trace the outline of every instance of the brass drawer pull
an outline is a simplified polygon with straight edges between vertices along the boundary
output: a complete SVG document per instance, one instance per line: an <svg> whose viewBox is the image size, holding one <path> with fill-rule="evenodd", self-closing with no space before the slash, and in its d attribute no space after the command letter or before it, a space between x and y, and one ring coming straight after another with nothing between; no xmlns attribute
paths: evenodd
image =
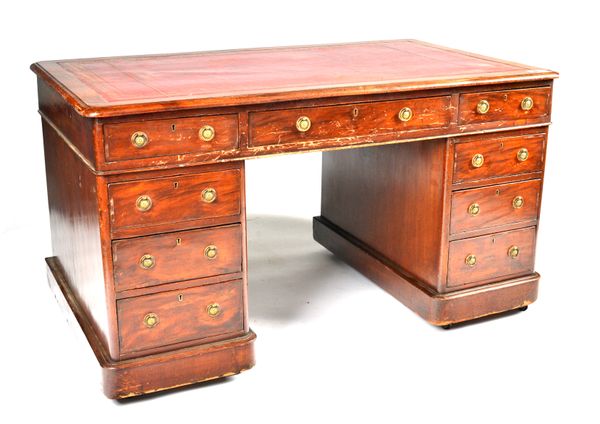
<svg viewBox="0 0 600 424"><path fill-rule="evenodd" d="M205 257L211 260L216 258L218 253L218 249L217 248L215 245L210 245L205 248L204 253Z"/></svg>
<svg viewBox="0 0 600 424"><path fill-rule="evenodd" d="M524 111L528 111L532 109L534 105L533 99L530 97L525 97L521 102L521 109Z"/></svg>
<svg viewBox="0 0 600 424"><path fill-rule="evenodd" d="M403 107L398 114L399 119L403 122L407 122L411 120L413 116L413 112L411 108L409 107Z"/></svg>
<svg viewBox="0 0 600 424"><path fill-rule="evenodd" d="M477 262L477 259L475 255L474 254L470 254L466 256L465 261L466 264L471 267L475 266Z"/></svg>
<svg viewBox="0 0 600 424"><path fill-rule="evenodd" d="M302 116L298 118L296 122L296 126L297 130L301 132L305 132L309 130L311 126L311 120L306 116Z"/></svg>
<svg viewBox="0 0 600 424"><path fill-rule="evenodd" d="M472 157L472 161L471 162L474 168L480 168L484 163L484 158L483 154L477 153Z"/></svg>
<svg viewBox="0 0 600 424"><path fill-rule="evenodd" d="M144 269L150 269L154 267L155 263L154 257L153 256L149 254L145 254L140 258L139 262L140 266Z"/></svg>
<svg viewBox="0 0 600 424"><path fill-rule="evenodd" d="M509 248L507 253L510 258L515 259L517 258L520 252L520 250L518 246L517 246L514 245Z"/></svg>
<svg viewBox="0 0 600 424"><path fill-rule="evenodd" d="M512 204L512 205L514 209L519 209L523 207L524 203L524 198L521 196L517 196L513 199Z"/></svg>
<svg viewBox="0 0 600 424"><path fill-rule="evenodd" d="M152 201L150 197L146 195L141 195L136 201L136 205L137 209L143 212L148 211L152 206Z"/></svg>
<svg viewBox="0 0 600 424"><path fill-rule="evenodd" d="M479 204L476 203L472 203L468 208L468 212L471 216L475 216L479 214L480 212L480 208Z"/></svg>
<svg viewBox="0 0 600 424"><path fill-rule="evenodd" d="M149 139L146 133L139 131L135 131L131 136L131 143L137 148L141 148L147 145L149 141Z"/></svg>
<svg viewBox="0 0 600 424"><path fill-rule="evenodd" d="M210 317L217 317L221 312L221 308L219 304L217 303L212 303L207 306L207 312Z"/></svg>
<svg viewBox="0 0 600 424"><path fill-rule="evenodd" d="M203 201L207 203L211 203L215 201L217 197L217 193L215 189L213 188L206 188L208 189L204 189L201 193L201 197Z"/></svg>
<svg viewBox="0 0 600 424"><path fill-rule="evenodd" d="M486 100L480 100L477 105L476 109L478 114L487 114L490 109L490 105L488 101Z"/></svg>
<svg viewBox="0 0 600 424"><path fill-rule="evenodd" d="M517 156L518 161L523 162L527 160L529 156L528 151L526 148L522 148L518 151Z"/></svg>
<svg viewBox="0 0 600 424"><path fill-rule="evenodd" d="M159 324L159 319L157 315L154 313L148 313L144 318L144 324L147 326L145 327L152 328Z"/></svg>
<svg viewBox="0 0 600 424"><path fill-rule="evenodd" d="M214 139L216 133L214 127L213 127L209 125L204 125L199 131L199 136L203 141L208 142Z"/></svg>

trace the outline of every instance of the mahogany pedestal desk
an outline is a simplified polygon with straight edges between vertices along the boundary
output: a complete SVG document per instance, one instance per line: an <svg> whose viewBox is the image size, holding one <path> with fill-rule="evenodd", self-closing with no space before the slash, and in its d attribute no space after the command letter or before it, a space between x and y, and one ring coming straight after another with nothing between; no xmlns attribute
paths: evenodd
<svg viewBox="0 0 600 424"><path fill-rule="evenodd" d="M104 391L109 398L128 397L235 374L252 367L254 334L248 326L244 160L261 156L323 150L322 213L314 219L314 238L435 326L444 326L526 306L536 300L539 276L533 268L543 180L545 152L555 72L494 59L411 40L334 45L40 62L31 66L38 78L39 108L42 119L52 237L53 256L46 259L50 283L58 298L75 316L102 367Z"/></svg>

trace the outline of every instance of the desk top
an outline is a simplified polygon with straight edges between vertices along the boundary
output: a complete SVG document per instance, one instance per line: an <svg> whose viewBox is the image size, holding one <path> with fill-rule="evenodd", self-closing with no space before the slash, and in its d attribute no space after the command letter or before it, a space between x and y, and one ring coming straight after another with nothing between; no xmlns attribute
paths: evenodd
<svg viewBox="0 0 600 424"><path fill-rule="evenodd" d="M163 55L120 57L39 62L32 65L32 70L59 92L82 116L103 117L191 108L232 106L302 99L371 94L548 79L558 77L555 72L450 49L413 40L397 40L344 44L221 51Z"/></svg>

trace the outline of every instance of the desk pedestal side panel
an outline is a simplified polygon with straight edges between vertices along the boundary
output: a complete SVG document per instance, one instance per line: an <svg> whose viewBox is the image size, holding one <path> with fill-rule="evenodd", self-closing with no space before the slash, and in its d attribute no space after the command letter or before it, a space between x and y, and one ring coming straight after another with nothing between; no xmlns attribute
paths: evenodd
<svg viewBox="0 0 600 424"><path fill-rule="evenodd" d="M463 143L472 143L474 151L479 151L484 137L444 139L325 153L323 157L322 212L314 221L314 235L316 240L354 266L431 323L444 326L526 306L536 300L539 275L534 272L535 241L540 203L546 130L508 131L487 137L499 145L517 138L520 144L509 144L510 151L501 150L473 154L468 165L475 168L484 167L485 161L493 165L500 157L512 171L513 163L525 163L529 160L541 163L535 173L525 166L522 172L500 178L483 180L464 188L453 183L457 145L464 151ZM534 154L526 157L523 153L525 143ZM456 222L464 223L464 231Z"/></svg>

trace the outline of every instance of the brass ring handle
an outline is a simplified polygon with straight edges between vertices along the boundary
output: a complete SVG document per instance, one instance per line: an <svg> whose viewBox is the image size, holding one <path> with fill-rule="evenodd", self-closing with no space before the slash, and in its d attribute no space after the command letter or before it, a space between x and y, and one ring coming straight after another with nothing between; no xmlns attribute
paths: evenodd
<svg viewBox="0 0 600 424"><path fill-rule="evenodd" d="M465 261L466 264L471 267L475 266L477 262L477 259L475 255L474 254L470 254L466 256Z"/></svg>
<svg viewBox="0 0 600 424"><path fill-rule="evenodd" d="M484 163L484 158L483 154L477 153L472 157L472 161L471 162L474 168L480 168Z"/></svg>
<svg viewBox="0 0 600 424"><path fill-rule="evenodd" d="M517 258L520 252L520 250L518 246L517 246L514 245L509 248L507 253L509 257L513 259Z"/></svg>
<svg viewBox="0 0 600 424"><path fill-rule="evenodd" d="M145 254L140 258L139 263L141 268L146 269L150 269L154 267L155 263L155 261L153 256L149 254Z"/></svg>
<svg viewBox="0 0 600 424"><path fill-rule="evenodd" d="M209 259L210 260L214 259L217 257L218 251L217 247L214 245L210 245L205 248L204 253L205 257Z"/></svg>
<svg viewBox="0 0 600 424"><path fill-rule="evenodd" d="M144 319L144 323L148 328L152 328L159 324L159 320L158 315L154 313L149 313L145 315Z"/></svg>
<svg viewBox="0 0 600 424"><path fill-rule="evenodd" d="M148 211L152 206L152 201L150 197L146 195L141 195L136 201L136 205L137 209L143 212Z"/></svg>
<svg viewBox="0 0 600 424"><path fill-rule="evenodd" d="M479 204L475 203L472 203L468 208L468 212L471 216L475 216L479 214L480 212L480 208Z"/></svg>
<svg viewBox="0 0 600 424"><path fill-rule="evenodd" d="M296 126L297 130L301 132L305 132L309 130L311 126L311 119L306 116L302 116L298 118L296 122Z"/></svg>
<svg viewBox="0 0 600 424"><path fill-rule="evenodd" d="M199 136L203 141L208 142L214 139L216 133L214 127L213 127L209 125L205 125L199 129Z"/></svg>
<svg viewBox="0 0 600 424"><path fill-rule="evenodd" d="M215 189L213 188L205 188L201 193L201 197L203 201L207 203L211 203L215 201L217 197L217 193Z"/></svg>
<svg viewBox="0 0 600 424"><path fill-rule="evenodd" d="M529 156L528 151L526 148L521 148L517 153L517 157L518 161L523 162L527 160Z"/></svg>
<svg viewBox="0 0 600 424"><path fill-rule="evenodd" d="M533 99L530 97L525 97L521 102L521 109L524 111L528 111L532 109L534 105Z"/></svg>
<svg viewBox="0 0 600 424"><path fill-rule="evenodd" d="M137 148L141 148L147 145L149 141L147 134L141 131L135 131L131 136L131 143Z"/></svg>
<svg viewBox="0 0 600 424"><path fill-rule="evenodd" d="M478 114L484 114L488 113L490 109L490 105L488 101L486 100L480 100L477 105L476 109Z"/></svg>
<svg viewBox="0 0 600 424"><path fill-rule="evenodd" d="M512 204L512 205L514 209L519 209L523 207L524 203L524 198L521 196L517 196L513 199Z"/></svg>
<svg viewBox="0 0 600 424"><path fill-rule="evenodd" d="M219 304L217 303L212 303L208 305L207 306L207 312L210 317L217 317L221 312L221 308Z"/></svg>
<svg viewBox="0 0 600 424"><path fill-rule="evenodd" d="M413 115L413 110L409 107L403 107L398 114L398 118L403 122L407 122L412 119Z"/></svg>

